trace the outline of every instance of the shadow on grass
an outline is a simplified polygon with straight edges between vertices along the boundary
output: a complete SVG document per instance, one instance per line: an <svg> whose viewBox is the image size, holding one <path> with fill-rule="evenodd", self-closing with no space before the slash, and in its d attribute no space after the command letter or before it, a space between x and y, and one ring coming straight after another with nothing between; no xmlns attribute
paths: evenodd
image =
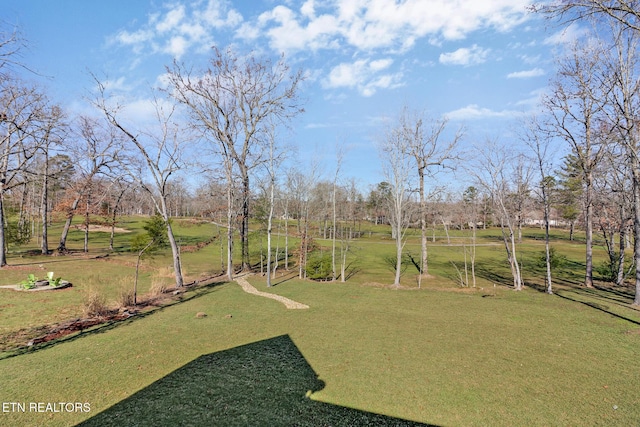
<svg viewBox="0 0 640 427"><path fill-rule="evenodd" d="M579 288L568 290L555 290L555 296L584 305L636 325L640 325L640 321L631 318L613 311L608 304L602 303L602 300L611 302L609 297L604 296L597 291L603 292L601 289ZM622 304L619 302L613 302L613 304L619 305L624 308L629 308L630 301L628 304ZM583 300L581 298L587 298L590 300Z"/></svg>
<svg viewBox="0 0 640 427"><path fill-rule="evenodd" d="M26 346L0 353L0 360L7 359L25 354L35 352L61 344L92 335L106 332L121 326L126 325L161 311L174 305L189 301L205 295L215 290L216 287L229 282L214 282L206 285L202 285L188 293L183 294L177 299L149 310L140 312L124 320L111 320L96 326L91 327L53 340L44 342L31 346Z"/></svg>
<svg viewBox="0 0 640 427"><path fill-rule="evenodd" d="M106 427L127 425L146 426L363 426L426 426L424 424L316 401L308 398L309 394L324 389L324 384L287 334L277 337L202 356L176 370L140 391L80 424L85 427L94 426Z"/></svg>

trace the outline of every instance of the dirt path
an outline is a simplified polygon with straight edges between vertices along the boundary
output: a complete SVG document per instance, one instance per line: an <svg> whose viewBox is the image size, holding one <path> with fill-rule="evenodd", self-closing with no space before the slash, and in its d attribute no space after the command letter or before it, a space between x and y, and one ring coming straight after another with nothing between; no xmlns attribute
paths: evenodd
<svg viewBox="0 0 640 427"><path fill-rule="evenodd" d="M258 291L255 287L250 284L244 277L237 277L235 280L243 289L245 292L256 295L276 300L284 304L287 309L307 309L310 307L308 305L302 304L282 296L265 292Z"/></svg>

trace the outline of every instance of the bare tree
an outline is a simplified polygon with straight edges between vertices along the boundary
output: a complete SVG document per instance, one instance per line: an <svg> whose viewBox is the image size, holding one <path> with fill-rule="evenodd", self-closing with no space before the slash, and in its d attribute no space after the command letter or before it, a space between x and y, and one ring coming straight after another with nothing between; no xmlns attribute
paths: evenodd
<svg viewBox="0 0 640 427"><path fill-rule="evenodd" d="M569 23L581 20L603 19L610 19L615 21L632 30L640 31L640 1L634 0L557 0L538 6L532 6L533 10L543 13L552 18L558 18L564 22Z"/></svg>
<svg viewBox="0 0 640 427"><path fill-rule="evenodd" d="M633 199L633 227L635 240L634 251L634 259L636 267L635 276L635 284L636 288L634 305L640 305L640 133L638 126L640 119L640 56L638 52L640 45L640 32L636 29L630 29L619 20L615 20L610 25L613 48L606 51L606 58L607 68L603 70L611 87L607 92L608 98L611 108L606 110L608 114L608 122L612 124L614 133L612 140L622 147L626 157L626 162L630 170Z"/></svg>
<svg viewBox="0 0 640 427"><path fill-rule="evenodd" d="M592 39L585 44L574 43L569 54L559 61L557 75L552 84L552 91L544 100L544 104L549 114L550 121L545 125L552 135L563 139L570 145L582 174L584 189L584 205L586 229L586 259L585 286L593 287L593 174L596 167L606 152L607 129L603 126L605 109L607 101L606 86L603 80L603 50L601 45Z"/></svg>
<svg viewBox="0 0 640 427"><path fill-rule="evenodd" d="M19 30L15 27L8 29L8 24L0 21L0 87L4 87L4 85L8 83L7 77L9 76L11 68L14 67L29 69L20 61L21 51L26 46L26 42Z"/></svg>
<svg viewBox="0 0 640 427"><path fill-rule="evenodd" d="M41 253L46 255L50 253L48 245L48 210L49 202L50 154L52 147L61 146L69 130L65 120L65 116L62 110L59 106L55 105L47 109L46 115L43 119L41 131L40 144L44 157L41 171L42 179L41 213L42 227Z"/></svg>
<svg viewBox="0 0 640 427"><path fill-rule="evenodd" d="M252 54L245 58L240 58L230 47L224 51L214 47L212 57L206 70L198 75L176 62L167 70L173 96L180 102L186 105L197 125L218 145L226 168L237 167L242 181L240 239L243 271L250 269L248 239L249 225L250 171L264 160L265 133L270 123L277 122L286 124L290 119L303 111L298 101L298 89L303 76L301 72L292 73L282 57L276 62Z"/></svg>
<svg viewBox="0 0 640 427"><path fill-rule="evenodd" d="M0 92L0 147L0 268L6 265L7 261L6 255L7 237L5 233L6 218L3 203L5 193L16 186L25 185L28 178L25 174L28 170L27 166L38 151L38 140L34 137L38 124L42 117L42 111L46 101L43 94L35 88L26 85L16 79L10 79L0 76L2 90Z"/></svg>
<svg viewBox="0 0 640 427"><path fill-rule="evenodd" d="M480 154L477 160L469 166L469 173L474 176L479 186L489 194L495 205L496 214L499 219L505 248L512 275L515 290L522 290L524 284L517 254L517 224L519 212L517 200L517 182L528 182L530 169L524 163L525 157L513 151L513 147L502 147L492 141L488 141L485 146L479 147L476 151Z"/></svg>
<svg viewBox="0 0 640 427"><path fill-rule="evenodd" d="M77 125L78 139L76 144L67 148L74 154L75 168L78 178L75 185L66 210L66 219L57 249L61 254L67 251L66 243L73 217L81 201L91 196L91 188L94 181L100 174L113 175L113 170L120 162L120 158L123 154L122 143L122 138L95 118L87 116L80 116Z"/></svg>
<svg viewBox="0 0 640 427"><path fill-rule="evenodd" d="M153 102L157 123L152 130L131 130L133 125L127 125L122 122L118 115L122 107L108 105L106 97L104 84L97 81L100 93L94 104L105 116L111 125L125 136L141 156L147 172L151 176L153 188L148 185L143 178L142 171L130 170L129 173L150 196L156 210L161 216L165 224L167 235L172 252L176 287L183 287L183 282L180 249L174 235L171 222L171 217L167 201L170 195L169 180L185 167L184 154L185 144L189 142L188 133L179 124L174 116L176 112L174 105L166 100L154 97Z"/></svg>
<svg viewBox="0 0 640 427"><path fill-rule="evenodd" d="M337 196L338 182L340 171L344 157L345 152L343 147L337 144L336 145L336 162L335 173L333 179L332 193L331 197L332 203L332 280L335 281L337 277L336 260L336 243L337 221L336 223L337 215Z"/></svg>
<svg viewBox="0 0 640 427"><path fill-rule="evenodd" d="M406 107L401 111L400 120L403 136L406 140L407 154L414 159L419 179L419 198L421 233L421 259L419 284L422 275L428 274L426 203L425 192L425 178L432 177L439 171L445 168L445 161L452 162L456 157L454 151L462 137L463 132L460 128L449 142L443 141L448 120L444 118L431 119L423 113L409 111Z"/></svg>
<svg viewBox="0 0 640 427"><path fill-rule="evenodd" d="M545 230L545 236L546 292L553 295L551 264L550 239L550 226L551 192L554 180L551 175L551 169L550 160L554 154L551 148L551 140L541 127L535 116L525 124L521 138L534 154L534 159L539 175L540 182L539 186L540 196L543 207L543 218Z"/></svg>
<svg viewBox="0 0 640 427"><path fill-rule="evenodd" d="M404 128L401 121L394 126L389 126L384 133L378 147L379 152L383 165L383 173L390 190L388 200L390 216L389 220L391 224L393 237L395 241L396 252L394 285L399 288L402 269L402 256L405 243L405 233L410 223L412 213L409 207L409 199L412 191L411 186L411 174L413 170L412 159L408 154L410 150L409 142L404 133Z"/></svg>
<svg viewBox="0 0 640 427"><path fill-rule="evenodd" d="M268 199L267 232L267 262L266 267L267 287L271 287L272 285L272 235L273 220L275 205L276 181L277 169L284 158L285 151L279 149L277 137L276 127L272 126L268 131L268 157L266 165L267 172L269 176ZM275 263L277 267L278 259L278 255L276 250ZM276 268L273 268L274 273Z"/></svg>

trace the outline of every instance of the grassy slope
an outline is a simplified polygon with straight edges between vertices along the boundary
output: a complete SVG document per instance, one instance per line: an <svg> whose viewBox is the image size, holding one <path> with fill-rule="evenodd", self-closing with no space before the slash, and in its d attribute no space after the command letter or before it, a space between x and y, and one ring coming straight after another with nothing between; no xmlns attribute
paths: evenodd
<svg viewBox="0 0 640 427"><path fill-rule="evenodd" d="M0 361L3 374L2 401L89 401L93 414L117 402L200 356L287 333L326 386L312 397L329 403L440 425L632 425L640 419L640 400L636 390L640 362L635 355L640 345L639 326L566 300L530 291L518 293L501 289L495 296L482 298L482 294L429 291L397 291L352 285L300 283L292 280L276 286L274 291L310 304L309 311L288 311L277 302L245 294L233 283L205 290L201 296L108 331L65 342L29 354ZM71 425L81 419L81 415L2 414L3 422L16 425L40 425L45 419L55 425ZM195 319L195 312L206 311L208 318Z"/></svg>
<svg viewBox="0 0 640 427"><path fill-rule="evenodd" d="M549 296L530 289L519 293L491 285L507 275L500 246L485 246L477 250L484 277L478 283L484 289L450 292L432 289L451 289L451 280L431 279L422 284L428 289L397 291L358 284L389 281L392 274L380 259L394 248L379 238L360 242L360 273L348 284L319 284L278 280L272 291L310 305L308 311L288 311L278 302L245 294L235 283L198 290L196 297L127 323L52 345L24 355L0 360L1 402L90 402L91 414L0 414L1 425L71 425L122 400L200 356L283 335L288 335L325 385L312 399L387 415L441 425L636 425L640 419L640 396L637 392L638 352L640 345L640 314L628 308L628 297L606 293L589 294L580 289L559 289L559 296ZM25 304L32 294L2 292L2 327L10 328L68 316L55 309L76 310L87 280L113 294L112 275L130 275L131 269L115 256L112 261L85 261L65 266L66 259L50 268L81 280L73 290L39 296L36 304ZM450 260L461 261L459 247L431 246L432 273L453 278ZM187 271L215 271L218 247L214 244L205 250L184 255ZM575 263L581 259L580 245L557 241L558 247ZM540 242L526 241L522 252L531 258L541 250ZM557 274L565 281L579 280L579 272L569 268ZM180 232L195 239L203 232L199 227L184 227ZM166 264L166 257L158 256L145 262L157 269ZM409 271L402 282L408 287L416 284ZM532 282L537 275L533 266L526 273ZM8 275L25 276L25 271L6 270ZM264 291L263 279L253 278L253 283ZM194 317L201 310L209 315L202 320ZM153 270L144 279L147 287Z"/></svg>

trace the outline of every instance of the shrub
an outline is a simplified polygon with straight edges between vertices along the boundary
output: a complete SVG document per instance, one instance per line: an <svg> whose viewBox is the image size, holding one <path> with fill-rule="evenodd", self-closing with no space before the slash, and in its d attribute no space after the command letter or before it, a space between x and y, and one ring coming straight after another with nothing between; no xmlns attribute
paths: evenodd
<svg viewBox="0 0 640 427"><path fill-rule="evenodd" d="M156 214L147 220L143 228L146 232L146 234L141 234L134 236L131 240L131 250L134 252L139 252L151 242L151 245L147 248L147 252L152 252L158 249L164 248L168 246L167 229L167 224L159 213Z"/></svg>
<svg viewBox="0 0 640 427"><path fill-rule="evenodd" d="M90 289L84 301L83 308L83 312L84 316L89 317L100 317L106 315L109 311L107 306L105 297L96 290Z"/></svg>
<svg viewBox="0 0 640 427"><path fill-rule="evenodd" d="M549 253L550 265L552 269L555 269L563 267L567 265L568 261L567 256L557 253L554 247L549 247ZM546 269L546 252L542 251L540 256L538 258L537 267L542 269Z"/></svg>
<svg viewBox="0 0 640 427"><path fill-rule="evenodd" d="M117 301L119 308L125 308L134 306L134 293L132 287L129 285L125 285L120 288Z"/></svg>
<svg viewBox="0 0 640 427"><path fill-rule="evenodd" d="M306 274L309 279L316 280L323 280L332 279L332 262L330 253L313 251L310 255L305 268Z"/></svg>
<svg viewBox="0 0 640 427"><path fill-rule="evenodd" d="M153 280L149 290L150 295L154 296L158 296L161 295L166 292L167 286L164 282L160 281L157 281Z"/></svg>
<svg viewBox="0 0 640 427"><path fill-rule="evenodd" d="M604 261L598 265L594 267L594 271L599 275L602 280L609 282L615 282L617 278L618 274L618 270L619 260L617 256L616 259Z"/></svg>

